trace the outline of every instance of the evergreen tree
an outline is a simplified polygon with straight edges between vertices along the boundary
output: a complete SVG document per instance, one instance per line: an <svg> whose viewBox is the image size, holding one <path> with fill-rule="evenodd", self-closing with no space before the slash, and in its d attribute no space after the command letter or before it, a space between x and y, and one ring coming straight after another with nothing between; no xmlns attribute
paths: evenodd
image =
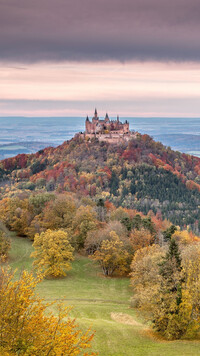
<svg viewBox="0 0 200 356"><path fill-rule="evenodd" d="M155 329L169 339L174 339L182 337L182 326L180 323L179 317L180 305L182 301L182 288L183 278L181 262L181 257L178 245L174 238L172 236L176 229L173 225L170 228L166 230L164 235L171 239L170 240L168 250L163 260L159 265L160 269L159 273L161 277L160 289L154 313L154 325Z"/></svg>

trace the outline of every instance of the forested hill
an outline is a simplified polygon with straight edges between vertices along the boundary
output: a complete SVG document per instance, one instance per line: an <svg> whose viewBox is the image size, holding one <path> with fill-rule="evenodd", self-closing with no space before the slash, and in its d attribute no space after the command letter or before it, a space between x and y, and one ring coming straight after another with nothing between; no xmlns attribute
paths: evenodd
<svg viewBox="0 0 200 356"><path fill-rule="evenodd" d="M139 135L127 143L115 145L104 142L98 142L98 140L84 141L78 136L56 148L50 147L30 155L23 154L0 162L1 192L1 198L15 190L50 191L70 191L85 196L89 195L95 199L107 200L118 206L136 209L146 214L151 210L155 213L161 213L163 218L169 218L172 223L182 226L189 225L198 230L200 218L200 158L176 152L158 142L154 141L149 135Z"/></svg>

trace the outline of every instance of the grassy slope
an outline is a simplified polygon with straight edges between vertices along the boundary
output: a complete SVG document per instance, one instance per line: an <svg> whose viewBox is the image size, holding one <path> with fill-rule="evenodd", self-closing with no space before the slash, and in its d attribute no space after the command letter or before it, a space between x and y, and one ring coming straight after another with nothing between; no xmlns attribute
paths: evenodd
<svg viewBox="0 0 200 356"><path fill-rule="evenodd" d="M125 313L130 315L136 320L140 322L135 310L129 308L129 301L131 294L128 279L107 279L102 277L98 268L93 262L82 256L77 256L76 260L73 264L73 268L68 274L66 278L58 280L46 280L42 282L38 288L39 294L47 300L64 299L64 304L75 306L70 315L76 318L81 328L86 328L91 326L96 333L93 343L93 349L99 352L99 356L159 356L164 355L171 356L175 356L179 355L184 356L196 356L200 355L200 342L188 341L164 342L148 337L145 325L139 326L134 326L122 324L112 320L110 316L111 312L118 313ZM29 240L13 236L10 264L14 268L23 269L21 268L31 269L31 263L30 254L33 249Z"/></svg>

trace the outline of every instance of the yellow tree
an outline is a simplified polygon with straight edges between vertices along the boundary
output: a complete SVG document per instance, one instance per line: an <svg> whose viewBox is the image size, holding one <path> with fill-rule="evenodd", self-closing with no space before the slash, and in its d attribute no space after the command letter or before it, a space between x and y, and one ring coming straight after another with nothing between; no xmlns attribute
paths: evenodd
<svg viewBox="0 0 200 356"><path fill-rule="evenodd" d="M7 259L9 250L10 248L10 240L8 240L8 239L3 231L0 231L0 261L4 262Z"/></svg>
<svg viewBox="0 0 200 356"><path fill-rule="evenodd" d="M67 270L71 269L70 261L74 260L73 255L74 250L69 242L68 235L65 231L61 230L54 231L50 230L45 230L47 231L35 235L33 246L35 250L31 255L31 257L35 258L34 265L37 268L42 270L45 277L49 276L58 277L65 276Z"/></svg>
<svg viewBox="0 0 200 356"><path fill-rule="evenodd" d="M188 339L188 337L194 337L199 330L200 326L200 244L192 244L184 248L182 252L182 261L184 276L184 282L182 286L182 302L180 306L179 318L184 328L185 335Z"/></svg>
<svg viewBox="0 0 200 356"><path fill-rule="evenodd" d="M128 265L129 255L127 251L125 250L123 242L119 239L118 235L113 231L111 231L110 234L110 239L108 240L104 240L99 248L94 254L91 258L99 263L105 276L109 276L113 275L114 272L120 275L125 274L128 270Z"/></svg>
<svg viewBox="0 0 200 356"><path fill-rule="evenodd" d="M132 299L132 305L136 306L148 314L149 312L152 313L154 306L154 301L158 292L160 284L159 266L158 264L162 261L162 257L164 252L162 248L158 245L152 245L137 250L133 258L131 265L131 284L134 291L134 295Z"/></svg>
<svg viewBox="0 0 200 356"><path fill-rule="evenodd" d="M48 356L59 356L68 355L72 356L81 355L96 355L92 352L85 352L84 350L90 347L90 342L94 336L89 330L83 333L79 329L74 319L70 319L68 314L70 309L58 305L58 318L48 311L49 304L45 304L44 301L35 294L35 288L40 280L40 277L34 278L33 274L26 271L23 272L18 280L9 270L1 269L0 274L0 349L1 355Z"/></svg>

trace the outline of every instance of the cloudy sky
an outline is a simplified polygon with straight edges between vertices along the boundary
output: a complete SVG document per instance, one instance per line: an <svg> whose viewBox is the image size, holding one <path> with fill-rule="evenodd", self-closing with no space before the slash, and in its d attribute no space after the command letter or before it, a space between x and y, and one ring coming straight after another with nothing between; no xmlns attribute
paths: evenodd
<svg viewBox="0 0 200 356"><path fill-rule="evenodd" d="M96 106L103 115L107 110L111 115L130 116L165 116L200 117L200 0L140 0L0 0L0 116L10 115L39 116L64 116L68 115L79 116L91 115Z"/></svg>

